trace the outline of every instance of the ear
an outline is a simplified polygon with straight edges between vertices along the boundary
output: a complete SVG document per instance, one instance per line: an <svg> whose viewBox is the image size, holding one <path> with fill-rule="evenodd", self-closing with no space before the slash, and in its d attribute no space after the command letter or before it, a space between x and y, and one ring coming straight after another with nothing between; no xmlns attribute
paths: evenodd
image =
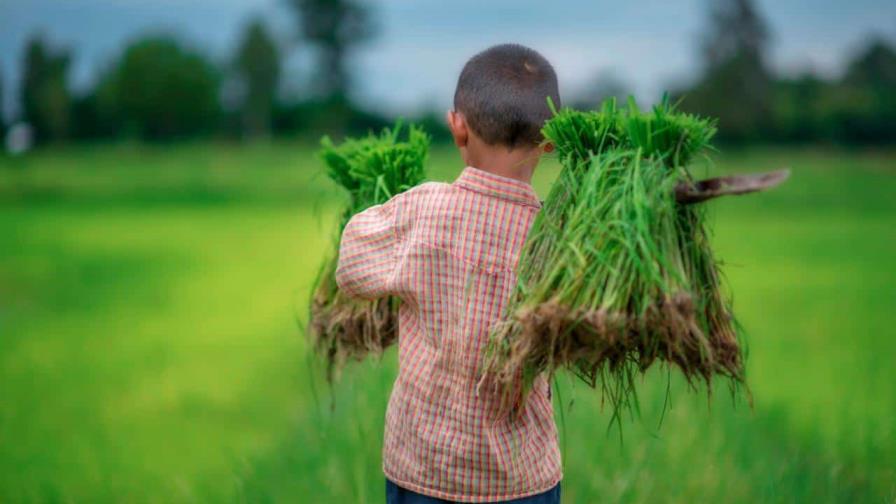
<svg viewBox="0 0 896 504"><path fill-rule="evenodd" d="M469 135L466 121L462 113L455 110L449 110L446 114L446 121L449 129L454 140L455 145L460 148L466 147Z"/></svg>

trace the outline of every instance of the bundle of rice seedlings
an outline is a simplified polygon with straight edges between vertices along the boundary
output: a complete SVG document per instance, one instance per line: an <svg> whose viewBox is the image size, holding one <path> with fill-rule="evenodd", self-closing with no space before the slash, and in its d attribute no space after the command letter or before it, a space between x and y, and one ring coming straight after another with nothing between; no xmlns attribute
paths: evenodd
<svg viewBox="0 0 896 504"><path fill-rule="evenodd" d="M692 180L687 164L707 148L716 128L713 121L677 112L666 100L649 112L641 112L631 100L627 110L621 110L610 100L599 111L587 112L563 109L544 126L545 139L554 144L563 168L529 234L518 265L518 282L503 321L495 325L486 352L483 383L496 387L502 395L504 412L518 412L523 398L538 375L566 367L592 387L600 387L617 415L622 408L636 406L634 378L658 360L678 367L691 384L700 379L709 385L714 374L729 377L735 385L743 382L743 362L730 309L720 285L719 270L711 250L702 208L678 203L675 188Z"/></svg>
<svg viewBox="0 0 896 504"><path fill-rule="evenodd" d="M422 183L425 177L424 166L428 153L430 138L421 128L410 125L405 136L401 134L403 129L400 123L378 135L372 134L360 139L347 139L339 145L334 144L329 137L322 138L319 156L325 164L330 178L347 190L349 198L338 228L331 251L325 260L314 283L311 301L308 333L314 350L326 360L327 380L332 381L348 359L362 360L369 354L378 355L396 340L398 299L390 298L368 301L348 298L339 290L335 280L340 238L343 230L352 216L372 206L384 203L393 196Z"/></svg>

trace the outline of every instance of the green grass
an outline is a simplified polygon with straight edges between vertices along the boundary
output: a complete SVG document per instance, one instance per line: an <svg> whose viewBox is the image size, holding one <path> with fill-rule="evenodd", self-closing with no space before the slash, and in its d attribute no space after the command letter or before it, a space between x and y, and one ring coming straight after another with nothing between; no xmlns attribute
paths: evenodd
<svg viewBox="0 0 896 504"><path fill-rule="evenodd" d="M0 502L382 502L380 456L384 410L394 372L394 350L382 362L353 367L335 391L327 390L319 367L312 369L296 324L340 207L337 190L324 178L308 147L284 144L250 147L203 144L164 148L131 146L73 148L0 161ZM717 161L724 171L793 167L794 178L775 193L711 202L716 246L735 294L735 308L749 335L748 379L756 401L753 410L720 387L708 404L704 395L688 393L673 373L671 406L658 430L663 401L663 370L658 369L642 382L642 418L624 422L622 444L594 392L562 376L556 400L565 461L564 502L896 502L896 262L896 152L755 149L728 152ZM458 157L446 148L435 150L430 171L438 179L451 179L460 168ZM557 167L549 161L536 176L542 196Z"/></svg>

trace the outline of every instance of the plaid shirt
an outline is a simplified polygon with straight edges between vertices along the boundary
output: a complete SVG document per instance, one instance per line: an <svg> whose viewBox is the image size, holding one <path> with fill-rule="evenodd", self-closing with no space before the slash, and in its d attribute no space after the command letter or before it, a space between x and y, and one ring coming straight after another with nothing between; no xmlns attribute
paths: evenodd
<svg viewBox="0 0 896 504"><path fill-rule="evenodd" d="M342 290L355 297L374 298L389 295L400 297L398 356L399 369L387 410L382 465L386 476L400 486L428 496L461 502L484 502L513 499L543 492L556 485L563 475L548 381L540 376L518 419L497 418L497 398L477 391L478 372L491 324L500 318L516 282L515 270L520 250L541 203L529 184L468 167L453 184L425 183L352 217L342 237L336 280Z"/></svg>

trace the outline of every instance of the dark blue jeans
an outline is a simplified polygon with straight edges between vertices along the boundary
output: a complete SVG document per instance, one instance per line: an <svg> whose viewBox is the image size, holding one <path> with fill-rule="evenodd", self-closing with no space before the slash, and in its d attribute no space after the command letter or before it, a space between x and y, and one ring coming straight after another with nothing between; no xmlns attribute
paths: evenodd
<svg viewBox="0 0 896 504"><path fill-rule="evenodd" d="M450 504L451 501L425 496L398 486L387 478L386 481L386 504ZM560 482L556 486L543 493L526 497L500 502L508 504L560 504Z"/></svg>

